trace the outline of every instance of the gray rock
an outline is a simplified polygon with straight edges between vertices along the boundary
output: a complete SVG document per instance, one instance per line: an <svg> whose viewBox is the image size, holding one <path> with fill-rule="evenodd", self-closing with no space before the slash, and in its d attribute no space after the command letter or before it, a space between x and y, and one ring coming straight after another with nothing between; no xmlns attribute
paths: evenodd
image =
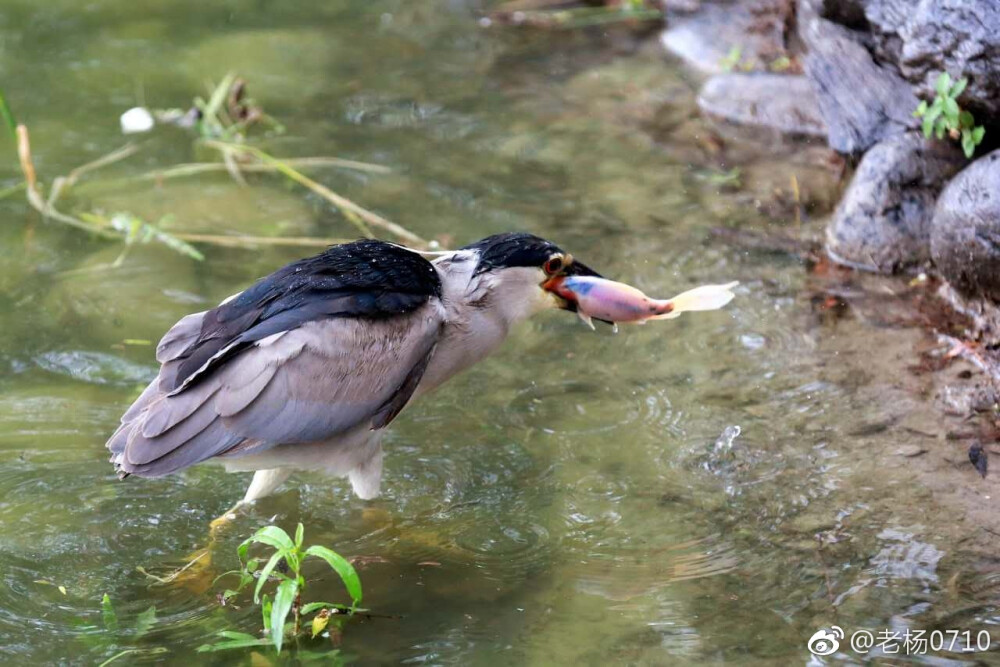
<svg viewBox="0 0 1000 667"><path fill-rule="evenodd" d="M717 74L725 71L725 64L734 48L739 49L739 63L729 63L731 67L744 66L764 67L785 52L783 3L770 0L745 0L737 3L705 3L695 14L680 16L671 11L668 20L668 26L661 34L661 42L665 49L699 72L706 74Z"/></svg>
<svg viewBox="0 0 1000 667"><path fill-rule="evenodd" d="M739 128L749 139L765 139L777 135L806 138L825 138L827 131L810 84L805 78L800 76L759 73L732 73L713 76L705 83L698 97L698 104L702 112L711 118Z"/></svg>
<svg viewBox="0 0 1000 667"><path fill-rule="evenodd" d="M989 300L976 297L970 297L958 292L949 282L943 282L938 290L938 295L958 312L968 317L968 324L966 330L971 334L971 338L980 342L986 346L1000 346L1000 304Z"/></svg>
<svg viewBox="0 0 1000 667"><path fill-rule="evenodd" d="M954 78L969 77L969 84L959 102L973 111L993 116L1000 115L1000 5L996 0L832 0L826 0L821 13L833 20L865 28L871 32L872 50L878 59L895 64L903 77L915 85L921 95L928 98L934 97L934 82L939 72L946 71Z"/></svg>
<svg viewBox="0 0 1000 667"><path fill-rule="evenodd" d="M968 296L979 297L984 296L1000 302L1000 149L972 163L956 177L941 194L934 214L931 235L931 252L935 264L943 276L960 292Z"/></svg>
<svg viewBox="0 0 1000 667"><path fill-rule="evenodd" d="M937 197L947 180L960 169L964 161L961 152L950 143L925 140L919 133L907 133L886 140L874 146L864 156L850 185L827 228L827 249L831 256L840 263L864 269L888 273L927 262L930 257L931 222Z"/></svg>
<svg viewBox="0 0 1000 667"><path fill-rule="evenodd" d="M860 153L879 141L917 126L917 121L910 115L919 102L910 87L894 70L876 64L856 33L819 16L812 0L799 0L799 34L808 51L804 61L805 73L813 85L823 117L829 129L828 141L831 147L842 153Z"/></svg>

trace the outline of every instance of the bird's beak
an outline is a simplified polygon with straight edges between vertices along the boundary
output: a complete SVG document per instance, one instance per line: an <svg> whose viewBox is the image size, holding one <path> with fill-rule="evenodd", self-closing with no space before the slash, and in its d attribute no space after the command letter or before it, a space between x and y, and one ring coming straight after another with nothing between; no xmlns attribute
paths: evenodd
<svg viewBox="0 0 1000 667"><path fill-rule="evenodd" d="M575 294L564 286L565 278L572 276L586 276L604 278L600 274L581 262L574 260L559 274L548 279L542 284L542 288L555 296L559 308L573 312L577 312L577 306Z"/></svg>

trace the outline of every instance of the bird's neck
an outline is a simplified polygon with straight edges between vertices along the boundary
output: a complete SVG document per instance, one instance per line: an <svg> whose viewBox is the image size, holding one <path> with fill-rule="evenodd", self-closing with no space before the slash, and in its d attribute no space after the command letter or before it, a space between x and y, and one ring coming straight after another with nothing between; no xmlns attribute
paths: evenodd
<svg viewBox="0 0 1000 667"><path fill-rule="evenodd" d="M538 311L524 306L524 298L511 300L502 291L502 285L490 279L488 275L473 275L476 264L476 257L459 257L457 262L444 257L434 263L442 282L442 301L446 314L443 334L417 392L423 394L492 354L504 341L512 327Z"/></svg>

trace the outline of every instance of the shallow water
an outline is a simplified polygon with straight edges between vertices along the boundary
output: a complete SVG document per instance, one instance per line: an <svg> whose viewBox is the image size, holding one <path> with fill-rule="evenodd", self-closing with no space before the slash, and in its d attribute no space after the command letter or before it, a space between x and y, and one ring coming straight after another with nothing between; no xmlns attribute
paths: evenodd
<svg viewBox="0 0 1000 667"><path fill-rule="evenodd" d="M120 146L117 115L140 100L155 107L182 106L231 68L248 79L251 94L289 129L265 145L281 156L332 155L387 165L392 175L316 171L318 180L426 237L457 245L503 230L524 229L548 237L600 271L663 297L702 282L741 281L737 299L723 312L594 334L566 314L542 315L512 337L500 353L406 411L391 429L382 497L359 502L344 481L303 474L235 522L216 547L216 572L235 565L235 545L270 518L290 530L302 521L308 539L362 560L366 607L393 617L348 624L341 648L344 661L451 664L692 663L785 664L810 660L805 641L820 627L987 629L998 621L979 555L964 548L960 531L904 465L886 466L879 454L905 437L894 426L901 406L922 405L891 382L892 359L869 357L878 329L861 317L832 319L814 311L808 275L797 260L722 244L708 234L715 225L771 225L739 189L717 187L689 160L696 137L668 130L687 122L697 84L651 53L623 57L600 34L536 35L481 29L464 3L327 2L305 9L274 3L8 2L0 19L7 98L29 128L43 181ZM137 248L117 269L105 269L121 249L38 219L17 197L0 201L0 574L0 644L10 663L95 664L131 648L123 663L182 662L219 630L258 631L259 615L245 598L224 609L211 590L152 585L135 568L166 569L206 540L206 523L240 497L248 479L208 465L163 480L115 479L103 443L140 387L155 371L151 344L183 314L207 307L308 249L206 249L202 264L155 245ZM255 176L248 192L221 175L144 186L120 184L123 177L200 157L183 131L166 127L144 139L141 154L96 175L67 205L172 217L171 229L227 234L350 237L354 229L325 203L276 178ZM310 569L310 596L341 599L340 584L319 569ZM271 652L214 654L208 661L266 664ZM105 592L114 601L121 629L104 629L100 601ZM135 629L137 615L155 604L157 620L146 634ZM637 127L669 120L662 144ZM20 178L9 159L0 187ZM827 661L860 659L844 649ZM909 346L919 334L896 333Z"/></svg>

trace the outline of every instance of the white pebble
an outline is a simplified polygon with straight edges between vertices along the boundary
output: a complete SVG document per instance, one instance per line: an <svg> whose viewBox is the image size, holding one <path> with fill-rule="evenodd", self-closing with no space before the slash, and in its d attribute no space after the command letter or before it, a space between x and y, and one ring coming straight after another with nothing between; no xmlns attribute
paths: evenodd
<svg viewBox="0 0 1000 667"><path fill-rule="evenodd" d="M142 107L134 107L122 114L120 118L121 129L124 134L128 134L148 132L153 128L155 123L153 117L149 111Z"/></svg>

